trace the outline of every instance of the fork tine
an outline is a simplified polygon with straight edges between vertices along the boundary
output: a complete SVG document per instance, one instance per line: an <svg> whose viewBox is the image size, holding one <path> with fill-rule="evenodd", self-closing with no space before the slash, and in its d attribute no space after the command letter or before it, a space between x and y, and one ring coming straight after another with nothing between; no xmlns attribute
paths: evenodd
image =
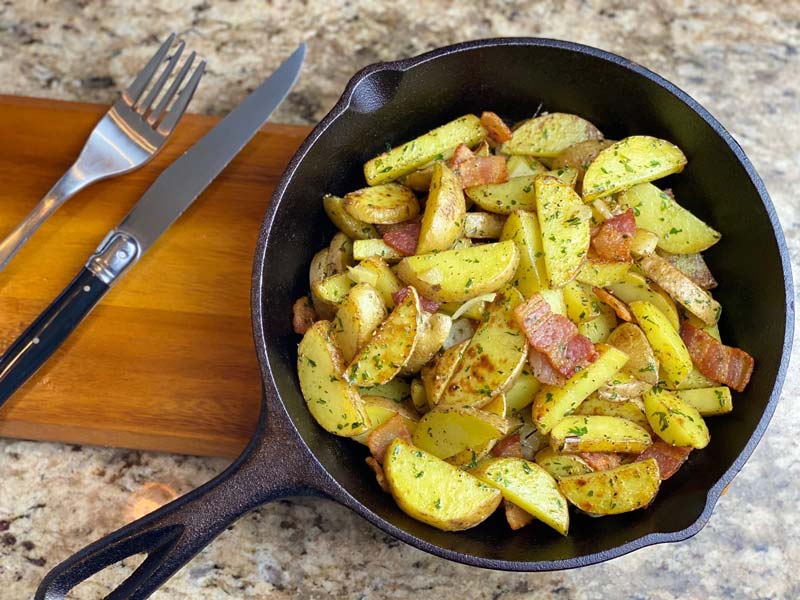
<svg viewBox="0 0 800 600"><path fill-rule="evenodd" d="M175 102L166 114L163 120L158 127L158 131L164 135L168 135L172 130L180 119L185 111L204 73L206 63L203 59L196 68L187 84L178 96Z"/></svg>
<svg viewBox="0 0 800 600"><path fill-rule="evenodd" d="M145 114L160 92L174 69L180 57L185 46L185 42L181 41L170 59L161 75L142 101L136 103L135 110L141 114Z"/></svg>
<svg viewBox="0 0 800 600"><path fill-rule="evenodd" d="M122 96L129 105L133 106L142 94L166 55L175 39L176 35L173 31L169 36L156 53L147 64L139 73L131 85L123 92Z"/></svg>
<svg viewBox="0 0 800 600"><path fill-rule="evenodd" d="M165 94L147 118L147 122L152 125L156 123L175 95L186 76L192 65L197 54L193 51L188 57L184 64L176 76Z"/></svg>

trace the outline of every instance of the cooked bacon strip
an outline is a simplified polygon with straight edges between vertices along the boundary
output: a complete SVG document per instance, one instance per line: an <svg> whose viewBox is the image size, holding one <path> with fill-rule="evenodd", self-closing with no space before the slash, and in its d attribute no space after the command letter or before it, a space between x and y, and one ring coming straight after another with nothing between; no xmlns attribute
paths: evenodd
<svg viewBox="0 0 800 600"><path fill-rule="evenodd" d="M450 160L449 166L453 168L466 161L474 158L475 154L469 149L469 147L462 143L458 145L454 151L453 155Z"/></svg>
<svg viewBox="0 0 800 600"><path fill-rule="evenodd" d="M665 255L664 258L675 267L701 288L705 290L713 289L717 287L717 282L710 271L701 254L697 253L691 254Z"/></svg>
<svg viewBox="0 0 800 600"><path fill-rule="evenodd" d="M603 303L611 307L619 318L627 322L633 322L633 317L627 305L610 293L601 288L593 287L593 291Z"/></svg>
<svg viewBox="0 0 800 600"><path fill-rule="evenodd" d="M728 386L739 392L743 391L749 382L754 366L754 358L741 349L725 345L706 332L691 325L687 320L681 324L680 334L697 369L708 378Z"/></svg>
<svg viewBox="0 0 800 600"><path fill-rule="evenodd" d="M591 341L579 333L576 325L564 316L553 313L544 297L537 293L526 302L517 306L514 310L514 316L517 323L526 336L531 347L546 356L554 370L563 377L571 377L579 369L595 361L598 355Z"/></svg>
<svg viewBox="0 0 800 600"><path fill-rule="evenodd" d="M420 223L416 222L406 222L382 235L383 241L388 245L407 257L415 254L421 227Z"/></svg>
<svg viewBox="0 0 800 600"><path fill-rule="evenodd" d="M310 302L308 296L303 296L296 301L293 306L293 328L296 334L304 335L316 320L317 316L315 311Z"/></svg>
<svg viewBox="0 0 800 600"><path fill-rule="evenodd" d="M430 313L434 313L438 310L440 303L434 300L429 299L419 294L421 306L423 310ZM393 294L392 297L396 305L401 303L409 292L409 287L407 286L402 288Z"/></svg>
<svg viewBox="0 0 800 600"><path fill-rule="evenodd" d="M531 368L532 373L536 379L545 384L561 386L567 379L554 370L546 355L530 347L528 348L528 362Z"/></svg>
<svg viewBox="0 0 800 600"><path fill-rule="evenodd" d="M624 213L613 217L603 222L591 238L591 245L598 256L605 260L620 262L633 262L630 252L633 237L636 231L636 225L633 210L629 209Z"/></svg>
<svg viewBox="0 0 800 600"><path fill-rule="evenodd" d="M518 506L507 500L504 500L504 508L507 521L512 530L518 530L534 521L535 517Z"/></svg>
<svg viewBox="0 0 800 600"><path fill-rule="evenodd" d="M382 467L381 465L374 457L370 456L365 459L366 463L372 469L375 474L377 482L383 491L389 493L390 491L389 485Z"/></svg>
<svg viewBox="0 0 800 600"><path fill-rule="evenodd" d="M463 188L490 183L501 183L508 180L508 174L506 164L506 159L502 156L476 156L466 145L461 144L456 149L449 163L460 180Z"/></svg>
<svg viewBox="0 0 800 600"><path fill-rule="evenodd" d="M411 436L406 426L404 418L401 415L397 414L390 419L377 427L371 431L367 438L367 444L373 457L381 464L387 449L394 439L400 438L411 444L412 442Z"/></svg>
<svg viewBox="0 0 800 600"><path fill-rule="evenodd" d="M688 457L692 449L691 447L679 447L673 446L657 438L650 447L637 456L636 461L642 461L653 457L659 465L660 477L662 481L668 479L676 473Z"/></svg>
<svg viewBox="0 0 800 600"><path fill-rule="evenodd" d="M512 132L506 124L496 113L490 111L486 111L481 114L480 121L481 123L486 129L490 138L497 143L502 143L511 139L512 137Z"/></svg>
<svg viewBox="0 0 800 600"><path fill-rule="evenodd" d="M608 452L583 452L578 454L592 469L594 471L602 471L615 468L621 465L622 461L621 457L618 453Z"/></svg>
<svg viewBox="0 0 800 600"><path fill-rule="evenodd" d="M513 457L522 458L522 447L519 434L514 434L499 441L491 450L492 455L496 457Z"/></svg>

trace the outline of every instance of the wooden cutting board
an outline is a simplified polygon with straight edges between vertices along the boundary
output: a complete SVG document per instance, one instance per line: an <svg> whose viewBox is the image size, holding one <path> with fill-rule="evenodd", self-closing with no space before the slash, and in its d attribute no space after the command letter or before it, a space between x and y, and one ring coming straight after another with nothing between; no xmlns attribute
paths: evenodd
<svg viewBox="0 0 800 600"><path fill-rule="evenodd" d="M249 299L252 259L260 223L274 186L291 156L309 131L303 126L267 125L182 217L106 297L43 368L0 409L0 436L209 455L234 456L243 448L254 429L259 411L261 384L251 333ZM162 153L145 167L130 174L98 183L78 194L48 220L0 276L0 346L5 349L71 280L101 240L125 215L160 172L219 120L215 117L187 115ZM0 236L4 236L27 214L75 159L106 106L0 96Z"/></svg>

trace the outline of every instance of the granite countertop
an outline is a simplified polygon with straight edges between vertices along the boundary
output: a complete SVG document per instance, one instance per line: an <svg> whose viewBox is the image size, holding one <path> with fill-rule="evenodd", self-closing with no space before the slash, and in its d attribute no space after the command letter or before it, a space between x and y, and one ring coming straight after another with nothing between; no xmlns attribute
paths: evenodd
<svg viewBox="0 0 800 600"><path fill-rule="evenodd" d="M800 5L799 0L738 2L658 0L654 2L565 0L557 2L493 1L470 3L445 0L417 3L412 9L394 1L213 2L78 0L55 2L0 1L0 93L111 103L168 30L178 30L209 62L209 71L191 107L197 112L225 113L303 39L310 45L304 74L275 120L312 124L327 112L354 71L368 63L412 55L445 44L479 37L527 35L569 39L617 52L669 78L706 106L740 142L769 187L788 238L796 274L800 265L800 173L795 162L800 158ZM800 598L800 517L795 502L800 490L800 457L794 437L800 429L800 414L790 402L800 391L795 359L769 432L697 537L680 544L651 547L604 564L562 573L522 574L490 572L446 562L398 542L332 502L315 499L280 501L250 513L212 544L156 594L156 598L403 598L407 597L476 598ZM0 591L2 598L28 598L48 569L90 541L206 481L225 467L227 461L112 449L2 440L0 449ZM74 598L101 598L123 575L118 567L77 589Z"/></svg>

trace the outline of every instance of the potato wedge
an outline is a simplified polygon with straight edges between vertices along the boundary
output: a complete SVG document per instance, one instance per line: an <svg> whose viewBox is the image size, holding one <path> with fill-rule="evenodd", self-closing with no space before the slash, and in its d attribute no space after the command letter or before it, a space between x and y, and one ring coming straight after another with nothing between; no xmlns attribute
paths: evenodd
<svg viewBox="0 0 800 600"><path fill-rule="evenodd" d="M543 385L534 399L532 413L532 419L538 430L543 433L549 433L556 424L573 411L590 395L622 368L628 360L628 355L617 349L601 343L597 348L599 356L596 361L574 375L562 386Z"/></svg>
<svg viewBox="0 0 800 600"><path fill-rule="evenodd" d="M440 355L435 360L432 364L427 365L422 369L421 376L426 392L426 396L431 407L436 406L439 402L444 391L451 377L460 363L463 354L469 344L469 339L467 339L447 349Z"/></svg>
<svg viewBox="0 0 800 600"><path fill-rule="evenodd" d="M516 154L529 155L537 157L555 157L564 150L577 143L592 139L602 139L603 135L593 124L576 115L563 113L550 113L528 120L514 130L512 139L502 145L501 151L506 154Z"/></svg>
<svg viewBox="0 0 800 600"><path fill-rule="evenodd" d="M482 212L470 212L465 214L464 225L464 234L467 238L478 239L499 239L505 222L505 218L499 215Z"/></svg>
<svg viewBox="0 0 800 600"><path fill-rule="evenodd" d="M309 286L311 290L311 297L313 306L318 318L325 320L333 319L337 309L337 305L331 302L324 300L315 293L314 289L316 284L327 278L331 273L328 272L329 265L328 260L328 248L324 248L315 254L310 264L309 277Z"/></svg>
<svg viewBox="0 0 800 600"><path fill-rule="evenodd" d="M700 253L682 254L671 254L661 251L657 253L703 289L708 290L717 287L717 283L703 257Z"/></svg>
<svg viewBox="0 0 800 600"><path fill-rule="evenodd" d="M305 334L298 347L298 376L302 393L310 412L319 425L328 432L341 436L350 437L360 434L369 429L371 424L365 411L363 402L357 390L340 377L344 364L339 350L334 342L331 322L318 320Z"/></svg>
<svg viewBox="0 0 800 600"><path fill-rule="evenodd" d="M507 218L500 236L501 241L512 240L518 248L520 257L518 266L513 279L514 286L516 286L526 299L549 285L544 259L541 233L536 215L522 210L518 210L511 213Z"/></svg>
<svg viewBox="0 0 800 600"><path fill-rule="evenodd" d="M482 321L487 306L495 299L497 293L492 293L481 295L462 303L455 302L442 304L439 309L444 312L449 312L454 320L464 317L476 321Z"/></svg>
<svg viewBox="0 0 800 600"><path fill-rule="evenodd" d="M367 283L373 286L380 294L383 299L385 305L389 308L393 308L394 304L393 295L403 287L400 281L384 260L378 257L372 257L361 261L360 263L348 269L348 275L350 279L357 283Z"/></svg>
<svg viewBox="0 0 800 600"><path fill-rule="evenodd" d="M552 169L542 174L545 176L551 176L557 178L565 184L574 189L577 181L578 173L576 169L569 167L562 167L560 168Z"/></svg>
<svg viewBox="0 0 800 600"><path fill-rule="evenodd" d="M509 178L521 177L540 174L545 172L549 169L533 157L522 155L513 155L508 157L506 164Z"/></svg>
<svg viewBox="0 0 800 600"><path fill-rule="evenodd" d="M508 422L503 418L495 414L466 406L456 406L448 408L438 407L422 416L413 437L414 445L441 459L445 459L467 449L477 449L488 441L502 438L508 431Z"/></svg>
<svg viewBox="0 0 800 600"><path fill-rule="evenodd" d="M591 468L583 459L576 455L566 454L560 454L555 452L549 445L536 453L535 462L544 469L557 480L565 477L584 474L592 472Z"/></svg>
<svg viewBox="0 0 800 600"><path fill-rule="evenodd" d="M410 188L396 183L387 183L365 188L348 193L344 197L343 206L347 213L354 218L367 223L380 224L393 224L402 222L413 218L419 214L420 207L416 196Z"/></svg>
<svg viewBox="0 0 800 600"><path fill-rule="evenodd" d="M370 423L370 428L362 433L352 437L353 440L366 445L368 436L373 430L386 422L398 413L404 418L406 427L411 434L413 434L417 425L418 417L403 403L398 403L384 397L378 396L361 395L364 409Z"/></svg>
<svg viewBox="0 0 800 600"><path fill-rule="evenodd" d="M513 241L504 241L430 254L412 256L404 259L397 265L397 274L406 284L416 287L419 292L426 297L441 302L463 302L477 296L496 291L511 280L519 263L519 252Z"/></svg>
<svg viewBox="0 0 800 600"><path fill-rule="evenodd" d="M568 453L591 452L614 452L639 454L652 444L652 439L646 429L633 422L620 417L601 415L572 415L564 418L550 431L551 447L557 452Z"/></svg>
<svg viewBox="0 0 800 600"><path fill-rule="evenodd" d="M412 380L410 387L412 403L418 414L426 414L430 408L428 404L423 383L418 377Z"/></svg>
<svg viewBox="0 0 800 600"><path fill-rule="evenodd" d="M552 312L563 316L567 316L566 305L562 288L558 288L556 289L542 289L538 291L545 299L548 303Z"/></svg>
<svg viewBox="0 0 800 600"><path fill-rule="evenodd" d="M489 307L485 319L479 326L463 355L460 363L447 385L439 403L441 405L452 405L480 407L485 405L498 395L509 389L522 369L527 359L527 340L513 318L513 309L524 300L521 295L515 288L505 288Z"/></svg>
<svg viewBox="0 0 800 600"><path fill-rule="evenodd" d="M504 215L510 214L516 210L534 211L536 207L534 185L535 175L514 177L505 182L480 185L466 188L465 193L477 206L489 212Z"/></svg>
<svg viewBox="0 0 800 600"><path fill-rule="evenodd" d="M652 387L649 383L637 379L623 368L597 390L597 396L602 399L621 402L630 399L639 399L647 391Z"/></svg>
<svg viewBox="0 0 800 600"><path fill-rule="evenodd" d="M422 254L449 249L463 234L466 209L466 204L460 181L450 168L438 161L434 166L427 200L421 224L420 234L416 250L416 254Z"/></svg>
<svg viewBox="0 0 800 600"><path fill-rule="evenodd" d="M380 258L389 263L395 263L402 259L405 255L396 250L381 239L369 239L365 240L354 240L352 248L353 256L355 260L359 261L371 258Z"/></svg>
<svg viewBox="0 0 800 600"><path fill-rule="evenodd" d="M337 306L342 303L355 283L346 273L341 273L331 276L319 281L312 285L312 295L315 296L328 303Z"/></svg>
<svg viewBox="0 0 800 600"><path fill-rule="evenodd" d="M631 264L622 262L607 262L594 259L588 259L582 265L576 276L576 280L581 283L591 286L604 288L617 283L624 282L630 270Z"/></svg>
<svg viewBox="0 0 800 600"><path fill-rule="evenodd" d="M720 385L716 382L711 380L704 375L693 365L692 369L687 377L678 383L671 384L668 382L663 382L668 389L681 391L685 390L696 389L712 388Z"/></svg>
<svg viewBox="0 0 800 600"><path fill-rule="evenodd" d="M692 362L689 353L678 332L674 329L665 315L654 304L643 301L634 301L629 304L630 309L644 333L654 353L660 364L660 377L669 384L676 385L688 376L692 368Z"/></svg>
<svg viewBox="0 0 800 600"><path fill-rule="evenodd" d="M725 414L733 410L731 393L729 388L725 386L720 386L716 387L695 389L689 389L675 392L675 396L682 401L696 409L700 415L704 417Z"/></svg>
<svg viewBox="0 0 800 600"><path fill-rule="evenodd" d="M675 393L658 388L654 388L643 396L643 400L647 417L651 427L656 434L667 443L676 446L689 446L700 449L708 445L710 438L710 434L702 417L696 409L680 399Z"/></svg>
<svg viewBox="0 0 800 600"><path fill-rule="evenodd" d="M360 392L363 397L372 396L379 396L390 400L395 403L405 405L410 398L410 385L408 381L399 377L395 377L387 383L374 386L360 388Z"/></svg>
<svg viewBox="0 0 800 600"><path fill-rule="evenodd" d="M335 338L341 351L344 361L349 363L353 358L358 350L369 340L372 334L388 315L382 298L375 288L368 284L361 283L354 286L341 304L333 321Z"/></svg>
<svg viewBox="0 0 800 600"><path fill-rule="evenodd" d="M418 340L418 334L422 318L419 297L415 289L410 287L410 292L379 327L366 344L361 347L342 375L352 386L365 387L386 383L394 377L408 361L413 353Z"/></svg>
<svg viewBox="0 0 800 600"><path fill-rule="evenodd" d="M588 167L600 152L615 142L610 140L590 139L572 145L565 149L552 159L550 164L553 169L557 169L563 167L569 167L576 170L577 174L577 180L575 184L576 190L580 193L585 172Z"/></svg>
<svg viewBox="0 0 800 600"><path fill-rule="evenodd" d="M651 385L656 385L658 381L659 364L654 351L647 339L646 335L638 325L631 323L622 323L609 336L607 343L628 354L629 360L622 370L636 378Z"/></svg>
<svg viewBox="0 0 800 600"><path fill-rule="evenodd" d="M565 284L563 288L564 297L567 311L567 317L572 321L577 324L592 320L600 315L600 303L594 295L581 284L573 280Z"/></svg>
<svg viewBox="0 0 800 600"><path fill-rule="evenodd" d="M665 293L660 293L648 286L646 279L638 273L629 270L623 282L611 284L607 286L613 295L627 304L636 301L646 301L654 305L666 316L673 328L677 331L680 325L677 308L669 296Z"/></svg>
<svg viewBox="0 0 800 600"><path fill-rule="evenodd" d="M644 183L632 187L617 196L617 201L623 209L633 208L637 227L650 231L659 236L657 247L674 254L686 254L704 251L719 241L722 235L680 205L670 196L652 184Z"/></svg>
<svg viewBox="0 0 800 600"><path fill-rule="evenodd" d="M326 213L335 226L353 240L380 238L380 235L374 225L360 221L351 216L343 207L344 199L327 193L323 198L323 205Z"/></svg>
<svg viewBox="0 0 800 600"><path fill-rule="evenodd" d="M454 120L408 142L381 154L365 163L364 172L367 183L372 186L392 181L426 165L432 161L446 159L460 143L473 148L486 138L487 132L476 115L468 114Z"/></svg>
<svg viewBox="0 0 800 600"><path fill-rule="evenodd" d="M541 385L539 381L530 371L526 364L523 367L513 384L505 394L507 410L509 415L520 411L531 404Z"/></svg>
<svg viewBox="0 0 800 600"><path fill-rule="evenodd" d="M582 194L585 201L591 201L597 198L604 197L639 184L655 180L682 171L687 162L686 158L681 150L670 142L649 136L631 136L620 141L601 151L587 169L584 177Z"/></svg>
<svg viewBox="0 0 800 600"><path fill-rule="evenodd" d="M586 415L605 416L622 418L632 422L646 430L649 430L649 423L646 416L643 404L640 400L636 399L620 400L612 400L602 399L595 396L591 396L584 401L575 411L575 415Z"/></svg>
<svg viewBox="0 0 800 600"><path fill-rule="evenodd" d="M563 535L567 535L569 524L569 512L566 500L559 490L556 481L549 473L536 463L521 458L503 457L490 459L480 464L469 472L485 483L500 490L504 498L510 501Z"/></svg>
<svg viewBox="0 0 800 600"><path fill-rule="evenodd" d="M331 274L337 274L346 272L347 268L353 264L353 242L345 233L339 232L332 238L329 248L327 257L328 263L327 271Z"/></svg>
<svg viewBox="0 0 800 600"><path fill-rule="evenodd" d="M559 488L570 503L587 513L595 515L608 515L625 513L648 506L657 493L661 483L658 465L653 458L631 463L609 470L561 478L558 482Z"/></svg>
<svg viewBox="0 0 800 600"><path fill-rule="evenodd" d="M541 176L536 178L535 187L538 220L541 230L545 264L551 287L560 287L577 275L586 257L590 241L591 210L582 203L579 196L568 186L554 177Z"/></svg>
<svg viewBox="0 0 800 600"><path fill-rule="evenodd" d="M645 229L637 228L632 239L631 246L631 253L633 256L639 258L654 253L656 250L659 238L657 234Z"/></svg>
<svg viewBox="0 0 800 600"><path fill-rule="evenodd" d="M450 317L442 313L437 312L432 314L424 319L419 331L416 345L406 364L401 370L401 374L407 375L417 373L427 363L431 360L435 353L439 351L449 334L452 323Z"/></svg>
<svg viewBox="0 0 800 600"><path fill-rule="evenodd" d="M607 342L608 337L617 325L617 318L613 309L604 303L599 303L600 315L592 320L581 323L578 326L579 332L596 344Z"/></svg>

